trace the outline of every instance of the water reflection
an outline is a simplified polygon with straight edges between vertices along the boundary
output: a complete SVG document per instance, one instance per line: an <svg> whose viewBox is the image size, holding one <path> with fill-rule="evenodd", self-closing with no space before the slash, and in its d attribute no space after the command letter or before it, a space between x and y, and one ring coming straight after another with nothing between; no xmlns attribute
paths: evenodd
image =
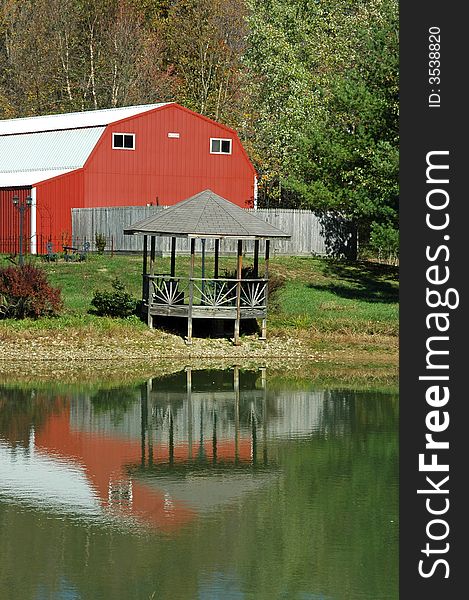
<svg viewBox="0 0 469 600"><path fill-rule="evenodd" d="M397 572L397 416L397 397L386 393L317 389L312 383L293 388L280 378L269 379L266 369L248 371L235 368L228 371L194 371L190 369L129 387L82 390L64 386L59 390L0 386L0 598L9 598L257 598L363 598L372 600L396 598ZM18 538L33 536L42 554L56 556L45 572L37 557L28 557L37 565L14 592L8 582L20 573L21 561L6 560L4 551L14 546ZM58 558L50 543L58 536L67 553ZM18 546L20 557L29 555L27 547Z"/></svg>

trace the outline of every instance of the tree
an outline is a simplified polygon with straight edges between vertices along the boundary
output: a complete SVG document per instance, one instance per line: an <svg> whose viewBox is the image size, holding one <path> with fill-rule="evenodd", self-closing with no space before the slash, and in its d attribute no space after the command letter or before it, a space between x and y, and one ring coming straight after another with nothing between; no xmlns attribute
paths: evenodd
<svg viewBox="0 0 469 600"><path fill-rule="evenodd" d="M346 73L341 73L323 88L325 110L320 121L308 123L299 145L300 151L285 184L301 196L302 204L323 211L335 211L355 222L363 241L372 240L376 246L395 245L398 220L398 59L397 4L388 0L374 3L380 10L370 10L355 36L357 51L355 58Z"/></svg>
<svg viewBox="0 0 469 600"><path fill-rule="evenodd" d="M67 111L103 108L173 99L174 91L174 79L164 66L164 47L161 34L161 25L148 19L138 0L0 0L0 117L22 116Z"/></svg>
<svg viewBox="0 0 469 600"><path fill-rule="evenodd" d="M179 100L190 108L212 118L232 124L236 123L242 100L241 56L244 50L244 39L246 30L244 0L179 0L174 2L169 10L165 31L168 49L168 59L173 66L182 83L179 93Z"/></svg>
<svg viewBox="0 0 469 600"><path fill-rule="evenodd" d="M259 166L263 178L264 196L277 203L312 208L325 214L332 211L359 224L363 236L384 227L394 231L397 226L398 106L398 0L363 0L354 2L346 0L311 1L305 0L268 1L250 0L250 36L246 62L250 70L258 76L257 95L256 141L264 160Z"/></svg>

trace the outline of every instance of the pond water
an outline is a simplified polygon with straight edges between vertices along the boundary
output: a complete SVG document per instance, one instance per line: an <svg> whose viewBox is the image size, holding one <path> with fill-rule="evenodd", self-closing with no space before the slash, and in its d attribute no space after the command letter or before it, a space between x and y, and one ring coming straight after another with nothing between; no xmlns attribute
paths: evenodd
<svg viewBox="0 0 469 600"><path fill-rule="evenodd" d="M268 369L242 370L236 368L225 371L184 371L151 379L133 387L25 386L0 386L0 599L5 600L159 600L377 600L398 599L398 401L396 393L384 390L326 389L313 382L300 382L270 374Z"/></svg>

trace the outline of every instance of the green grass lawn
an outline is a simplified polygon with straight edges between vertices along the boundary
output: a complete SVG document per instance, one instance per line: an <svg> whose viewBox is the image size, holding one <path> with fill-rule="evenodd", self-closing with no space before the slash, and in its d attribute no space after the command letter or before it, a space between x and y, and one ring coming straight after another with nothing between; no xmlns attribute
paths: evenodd
<svg viewBox="0 0 469 600"><path fill-rule="evenodd" d="M349 264L344 262L308 257L273 257L270 262L270 273L276 279L283 282L271 299L269 317L270 328L293 330L308 330L319 333L334 332L342 334L398 335L398 273L396 267L367 262ZM112 282L116 277L125 284L129 292L137 299L141 298L142 275L141 255L104 255L90 254L85 262L65 262L47 263L38 258L27 258L42 266L47 271L51 284L61 287L64 301L63 317L56 319L40 320L31 327L64 328L68 324L88 326L93 323L100 328L113 327L111 319L102 320L88 313L93 295L96 290L111 289ZM189 257L177 257L176 275L187 276ZM225 269L234 270L236 261L234 257L223 257L220 261L220 276ZM156 273L169 273L169 257L157 258ZM206 257L206 277L213 273L213 257ZM136 318L126 322L126 327L145 327ZM11 264L4 255L0 260L0 267ZM200 256L196 265L196 275L201 276ZM250 264L250 259L246 258L243 264Z"/></svg>
<svg viewBox="0 0 469 600"><path fill-rule="evenodd" d="M350 264L329 260L292 258L290 259L278 259L272 270L282 274L286 279L286 283L275 296L271 322L280 326L307 328L328 332L398 335L398 273L395 267L370 263L358 263Z"/></svg>

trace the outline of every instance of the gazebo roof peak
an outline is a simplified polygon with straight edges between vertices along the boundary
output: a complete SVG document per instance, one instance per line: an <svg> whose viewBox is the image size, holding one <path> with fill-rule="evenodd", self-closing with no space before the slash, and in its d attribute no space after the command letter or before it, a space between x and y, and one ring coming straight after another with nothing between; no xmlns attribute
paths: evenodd
<svg viewBox="0 0 469 600"><path fill-rule="evenodd" d="M124 233L129 235L136 234L199 238L225 238L248 239L290 238L290 235L215 193L211 190L207 189L164 210L160 210L154 215L124 228Z"/></svg>

